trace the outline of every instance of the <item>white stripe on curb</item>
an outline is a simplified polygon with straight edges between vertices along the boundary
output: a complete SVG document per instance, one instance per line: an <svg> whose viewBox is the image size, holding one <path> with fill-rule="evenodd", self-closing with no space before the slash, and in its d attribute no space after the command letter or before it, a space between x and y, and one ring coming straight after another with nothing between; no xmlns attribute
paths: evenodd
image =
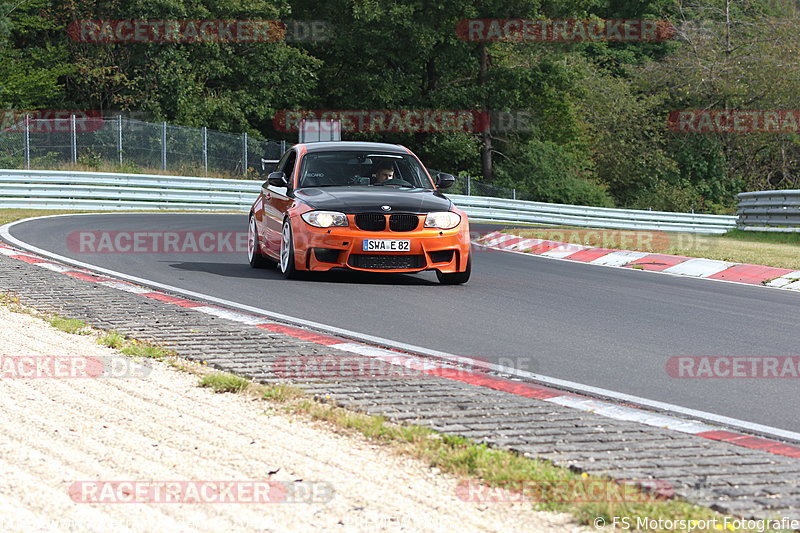
<svg viewBox="0 0 800 533"><path fill-rule="evenodd" d="M723 271L738 263L699 258L693 258L663 270L666 273L689 276L700 277L704 278Z"/></svg>
<svg viewBox="0 0 800 533"><path fill-rule="evenodd" d="M658 427L670 429L684 433L696 434L708 431L718 430L719 428L701 423L683 420L673 417L650 412L639 409L617 405L597 400L564 395L543 400L556 404L602 415L613 419L637 422L654 427Z"/></svg>
<svg viewBox="0 0 800 533"><path fill-rule="evenodd" d="M621 266L651 254L646 252L622 251L615 251L617 252L612 252L589 262L591 264L607 266Z"/></svg>
<svg viewBox="0 0 800 533"><path fill-rule="evenodd" d="M794 271L769 281L766 285L771 287L786 288L790 288L795 289L799 287L795 286L800 278L800 271Z"/></svg>
<svg viewBox="0 0 800 533"><path fill-rule="evenodd" d="M195 311L245 324L250 325L256 325L269 323L264 318L217 307L207 306L199 306L190 308Z"/></svg>
<svg viewBox="0 0 800 533"><path fill-rule="evenodd" d="M34 263L35 266L56 272L61 273L71 271L75 271L75 269L61 265L56 264L52 263Z"/></svg>
<svg viewBox="0 0 800 533"><path fill-rule="evenodd" d="M589 247L585 246L572 244L565 244L552 249L537 255L539 255L546 257L555 258L563 258L586 249Z"/></svg>
<svg viewBox="0 0 800 533"><path fill-rule="evenodd" d="M579 252L588 248L588 246L582 246L578 244L566 244L541 253L537 254L545 257L550 257L554 259L562 259L571 255Z"/></svg>
<svg viewBox="0 0 800 533"><path fill-rule="evenodd" d="M396 366L422 371L443 368L455 368L450 365L444 365L440 363L436 363L428 359L417 357L412 355L367 345L355 343L341 343L330 345L328 347L372 358L378 359Z"/></svg>
<svg viewBox="0 0 800 533"><path fill-rule="evenodd" d="M137 286L129 283L114 281L102 281L97 283L101 285L136 294L152 293L152 290Z"/></svg>
<svg viewBox="0 0 800 533"><path fill-rule="evenodd" d="M502 248L508 250L523 250L535 246L539 244L544 241L541 239L523 239L515 243Z"/></svg>
<svg viewBox="0 0 800 533"><path fill-rule="evenodd" d="M505 242L513 238L515 238L515 236L506 234L503 234L489 241L489 245L494 246L496 246Z"/></svg>

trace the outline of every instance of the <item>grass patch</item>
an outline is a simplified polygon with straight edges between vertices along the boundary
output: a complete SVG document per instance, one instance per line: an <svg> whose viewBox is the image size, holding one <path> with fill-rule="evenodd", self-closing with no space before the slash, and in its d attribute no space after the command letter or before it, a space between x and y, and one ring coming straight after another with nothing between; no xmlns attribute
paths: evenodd
<svg viewBox="0 0 800 533"><path fill-rule="evenodd" d="M800 270L800 234L779 234L767 232L750 232L734 230L723 235L702 235L653 231L617 230L562 227L553 228L549 227L520 227L507 229L503 231L526 238L537 238L586 246L705 258L740 263L746 263Z"/></svg>
<svg viewBox="0 0 800 533"><path fill-rule="evenodd" d="M381 417L358 413L307 398L299 389L287 384L267 385L250 384L246 379L227 373L214 373L206 376L199 382L200 386L211 388L217 392L247 392L261 391L261 398L281 402L283 410L328 423L345 433L359 434L392 447L443 471L466 479L479 480L480 485L515 491L522 489L538 510L572 513L582 525L593 526L599 517L611 525L615 517L631 517L632 523L636 525L636 518L671 520L717 520L717 524L723 524L723 516L710 509L675 499L666 499L633 487L608 492L625 498L608 498L609 501L581 501L580 487L587 487L585 495L598 486L613 487L609 479L591 476L555 466L546 461L531 459L512 452L490 448L461 437L442 434L421 426L392 424ZM543 496L552 495L553 486L570 488L557 493L561 497L553 501ZM715 533L720 529L696 529L694 530ZM672 532L676 529L649 529L653 531ZM602 499L585 497L586 500Z"/></svg>
<svg viewBox="0 0 800 533"><path fill-rule="evenodd" d="M91 212L93 211L71 210L60 210L38 209L13 209L0 209L0 225L2 225L26 218L63 214L74 214Z"/></svg>
<svg viewBox="0 0 800 533"><path fill-rule="evenodd" d="M787 244L800 246L800 232L770 232L748 231L734 229L725 234L725 238L730 238L746 242L757 242L771 244Z"/></svg>
<svg viewBox="0 0 800 533"><path fill-rule="evenodd" d="M482 444L476 444L462 437L445 435L420 426L392 424L382 418L349 411L307 399L291 404L291 410L388 444L445 472L464 478L478 479L484 485L514 491L520 489L533 500L538 496L553 495L552 487L563 488L554 493L563 497L559 501L533 501L534 507L541 510L572 513L582 525L593 526L598 517L611 524L614 517L632 517L632 523L636 525L636 517L670 520L710 520L716 518L722 525L722 515L706 508L678 500L662 499L634 488L617 492L626 496L615 501L590 502L566 501L571 494L576 501L581 498L581 487L586 487L587 492L599 486L609 486L610 480L577 473L544 461L527 458L512 452L490 448ZM577 490L566 490L562 487L579 487ZM669 529L651 531L675 531ZM695 531L717 531L711 529Z"/></svg>
<svg viewBox="0 0 800 533"><path fill-rule="evenodd" d="M296 387L287 384L263 385L262 390L261 399L283 403L300 398L304 394L302 390Z"/></svg>
<svg viewBox="0 0 800 533"><path fill-rule="evenodd" d="M57 315L54 315L48 318L48 323L55 328L67 333L84 335L89 334L86 323L81 320L64 318Z"/></svg>
<svg viewBox="0 0 800 533"><path fill-rule="evenodd" d="M0 304L6 307L12 312L26 314L42 318L42 314L33 309L21 304L19 297L14 291L5 291L0 293Z"/></svg>
<svg viewBox="0 0 800 533"><path fill-rule="evenodd" d="M202 377L199 382L199 386L210 388L217 393L234 392L240 392L248 388L249 382L247 379L228 373L213 373Z"/></svg>
<svg viewBox="0 0 800 533"><path fill-rule="evenodd" d="M20 306L20 302L19 298L15 292L11 291L5 291L0 294L0 304L12 307Z"/></svg>
<svg viewBox="0 0 800 533"><path fill-rule="evenodd" d="M126 344L124 336L116 332L111 331L103 335L97 339L97 343L111 348L118 349Z"/></svg>
<svg viewBox="0 0 800 533"><path fill-rule="evenodd" d="M125 346L120 349L120 352L126 355L137 357L151 358L152 359L161 360L173 354L170 351L158 346L145 343L140 343L133 341L132 343Z"/></svg>

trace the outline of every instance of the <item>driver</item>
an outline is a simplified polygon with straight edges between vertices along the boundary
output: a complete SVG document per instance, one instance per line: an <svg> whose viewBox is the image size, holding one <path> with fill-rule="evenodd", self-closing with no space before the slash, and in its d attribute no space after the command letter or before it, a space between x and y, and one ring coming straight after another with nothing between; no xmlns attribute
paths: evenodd
<svg viewBox="0 0 800 533"><path fill-rule="evenodd" d="M374 180L374 185L381 185L385 182L394 178L394 169L392 163L388 161L380 162L376 167L375 173L373 174Z"/></svg>

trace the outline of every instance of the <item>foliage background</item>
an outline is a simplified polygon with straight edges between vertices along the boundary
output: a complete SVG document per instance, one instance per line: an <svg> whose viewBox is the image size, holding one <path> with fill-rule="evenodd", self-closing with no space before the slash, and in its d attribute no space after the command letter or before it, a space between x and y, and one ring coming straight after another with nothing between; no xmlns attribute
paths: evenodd
<svg viewBox="0 0 800 533"><path fill-rule="evenodd" d="M426 109L527 110L533 118L530 131L481 133L352 134L350 138L405 143L432 168L468 173L489 184L516 188L522 197L544 201L685 211L729 213L739 191L799 187L800 139L796 133L771 134L677 133L666 128L668 112L683 109L798 109L800 40L798 4L779 0L329 0L16 0L0 4L0 107L11 110L90 109L108 113L133 111L174 123L295 141L297 136L273 130L272 116L284 109ZM318 42L163 44L89 44L70 41L65 28L80 19L266 19L323 20L330 26L329 39ZM454 30L460 20L470 18L536 18L667 19L679 30L674 40L655 43L479 43L460 40Z"/></svg>

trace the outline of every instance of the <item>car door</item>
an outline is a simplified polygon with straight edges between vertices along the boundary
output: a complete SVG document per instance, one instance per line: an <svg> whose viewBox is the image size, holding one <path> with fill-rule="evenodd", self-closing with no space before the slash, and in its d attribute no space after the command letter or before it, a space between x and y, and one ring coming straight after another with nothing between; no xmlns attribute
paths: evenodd
<svg viewBox="0 0 800 533"><path fill-rule="evenodd" d="M276 168L276 172L284 172L289 185L288 187L279 187L265 183L262 187L263 206L264 210L262 224L266 247L275 254L279 255L282 225L285 214L294 201L292 189L297 159L297 151L293 148L281 159Z"/></svg>

